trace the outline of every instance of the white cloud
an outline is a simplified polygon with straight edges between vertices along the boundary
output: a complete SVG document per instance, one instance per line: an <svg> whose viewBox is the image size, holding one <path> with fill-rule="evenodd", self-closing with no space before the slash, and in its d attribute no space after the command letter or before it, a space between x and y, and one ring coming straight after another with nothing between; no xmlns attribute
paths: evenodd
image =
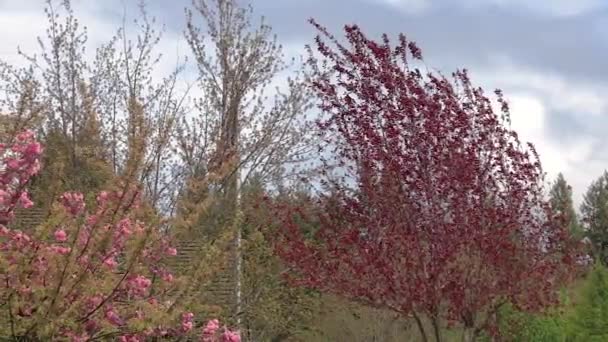
<svg viewBox="0 0 608 342"><path fill-rule="evenodd" d="M516 11L522 10L543 16L562 17L568 17L580 15L594 11L607 6L605 0L458 0L457 4L466 8L473 9L496 7L507 10ZM441 5L450 1L444 0L367 0L371 2L379 3L393 7L405 12L416 14L430 9L435 5Z"/></svg>
<svg viewBox="0 0 608 342"><path fill-rule="evenodd" d="M44 1L6 1L0 3L0 36L2 43L0 47L0 59L14 65L20 65L25 62L17 53L17 46L25 53L29 55L40 53L37 38L41 37L46 44L46 29L49 21L44 13ZM106 18L100 17L98 14L101 9L95 2L74 1L73 8L80 25L87 27L89 45L87 54L92 55L95 47L108 40L115 33L118 26ZM63 13L61 9L55 8L59 13Z"/></svg>
<svg viewBox="0 0 608 342"><path fill-rule="evenodd" d="M41 0L9 1L0 1L0 39L2 43L0 47L0 59L16 66L24 65L24 59L17 54L17 45L28 55L40 53L37 37L41 37L46 44L46 29L48 25L48 21L44 11L45 3ZM132 18L137 15L137 8L126 8L123 0L96 1L72 0L72 4L75 15L80 25L86 26L88 39L86 53L91 62L95 53L95 48L106 42L108 42L122 24L122 12L127 11L127 38L135 42L138 29L132 25ZM190 51L181 32L166 31L156 49L156 53L161 53L163 56L158 67L154 71L154 78L159 79L170 74L178 64L178 59L183 61L184 56L189 55ZM57 5L58 1L52 1L60 15L65 11ZM99 15L111 12L117 16ZM193 78L188 75L188 79Z"/></svg>
<svg viewBox="0 0 608 342"><path fill-rule="evenodd" d="M559 111L579 115L587 115L586 121L606 114L608 107L608 101L601 96L606 90L604 86L594 84L571 81L560 75L546 73L521 67L511 63L498 63L487 68L477 69L472 74L473 81L487 89L502 88L510 106L512 127L518 134L522 142L530 142L534 144L539 154L543 168L547 175L547 181L552 181L561 171L573 188L573 195L576 206L582 201L582 197L592 179L599 176L607 164L591 159L592 149L597 140L590 136L577 138L566 143L552 139L548 134L547 127L549 121L554 120L551 116L551 111Z"/></svg>
<svg viewBox="0 0 608 342"><path fill-rule="evenodd" d="M506 90L524 88L542 96L548 103L549 109L573 113L573 115L587 115L598 116L604 114L608 109L608 99L605 95L608 89L605 84L597 84L568 79L562 75L555 73L543 72L519 65L504 57L494 57L487 68L476 69L475 75L479 75L481 78L475 77L476 80L480 80L485 84L489 84Z"/></svg>
<svg viewBox="0 0 608 342"><path fill-rule="evenodd" d="M587 186L589 181L589 173L582 171L580 165L587 162L591 155L594 140L590 138L581 139L565 146L553 141L547 136L546 127L546 121L551 118L546 106L540 97L522 94L515 94L510 96L512 127L519 135L521 140L532 142L540 155L541 161L545 172L547 172L548 181L553 181L559 172L563 173L575 190L575 202L579 203L583 192Z"/></svg>
<svg viewBox="0 0 608 342"><path fill-rule="evenodd" d="M496 6L501 8L518 10L523 9L541 15L546 15L560 17L566 17L584 14L601 8L606 6L605 0L464 0L462 3L469 7L479 7Z"/></svg>
<svg viewBox="0 0 608 342"><path fill-rule="evenodd" d="M4 10L0 6L0 35L2 42L0 45L0 59L12 64L18 63L22 60L17 54L17 49L18 45L24 51L35 51L38 45L36 37L44 33L44 29L46 19L43 13L37 14L26 12L13 12ZM23 23L29 23L26 25Z"/></svg>
<svg viewBox="0 0 608 342"><path fill-rule="evenodd" d="M415 14L423 12L427 10L431 7L431 0L368 0L369 2L378 3L392 7L404 12L412 14Z"/></svg>

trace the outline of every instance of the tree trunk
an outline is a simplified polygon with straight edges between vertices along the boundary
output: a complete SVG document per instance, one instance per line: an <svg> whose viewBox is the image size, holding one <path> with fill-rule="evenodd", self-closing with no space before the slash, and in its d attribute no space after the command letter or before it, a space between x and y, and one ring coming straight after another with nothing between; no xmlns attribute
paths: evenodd
<svg viewBox="0 0 608 342"><path fill-rule="evenodd" d="M428 342L428 338L422 322L419 316L415 313L413 313L413 316L415 320L421 336L423 342Z"/></svg>
<svg viewBox="0 0 608 342"><path fill-rule="evenodd" d="M462 339L463 342L471 342L475 341L476 337L475 329L471 327L465 327L463 332Z"/></svg>
<svg viewBox="0 0 608 342"><path fill-rule="evenodd" d="M431 320L434 332L434 334L436 342L440 342L442 341L442 337L440 328L438 320L438 319L436 316L431 318Z"/></svg>

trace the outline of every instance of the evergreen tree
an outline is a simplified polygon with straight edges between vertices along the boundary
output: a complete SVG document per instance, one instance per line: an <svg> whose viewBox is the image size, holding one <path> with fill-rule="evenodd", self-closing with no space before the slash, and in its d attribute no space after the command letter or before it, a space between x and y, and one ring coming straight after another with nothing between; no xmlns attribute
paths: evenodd
<svg viewBox="0 0 608 342"><path fill-rule="evenodd" d="M595 256L605 264L608 260L608 172L604 171L604 173L590 185L584 197L581 207L582 222L585 234L591 241L593 245Z"/></svg>
<svg viewBox="0 0 608 342"><path fill-rule="evenodd" d="M583 232L578 221L577 215L574 209L572 197L572 189L565 179L562 173L559 173L550 190L550 202L554 210L564 215L566 220L568 223L569 230L572 236L579 239L583 237Z"/></svg>
<svg viewBox="0 0 608 342"><path fill-rule="evenodd" d="M99 119L98 115L92 106L93 99L89 95L84 85L79 89L84 99L82 107L81 121L73 136L66 136L57 128L49 127L44 137L45 149L42 162L45 167L33 180L31 187L31 191L39 206L45 209L49 209L60 194L66 191L81 191L92 205L97 192L101 191L114 176L111 167L106 161L106 150L102 143Z"/></svg>
<svg viewBox="0 0 608 342"><path fill-rule="evenodd" d="M244 220L242 225L243 251L242 277L243 285L242 299L243 303L242 310L243 322L242 333L247 340L254 341L281 341L299 337L301 333L311 328L314 321L314 315L318 313L319 300L308 290L290 286L282 274L287 270L279 258L275 255L273 245L277 226L268 223L273 220L272 213L264 203L263 199L265 195L270 195L265 186L263 175L256 173L251 176L247 182L243 184L241 202Z"/></svg>

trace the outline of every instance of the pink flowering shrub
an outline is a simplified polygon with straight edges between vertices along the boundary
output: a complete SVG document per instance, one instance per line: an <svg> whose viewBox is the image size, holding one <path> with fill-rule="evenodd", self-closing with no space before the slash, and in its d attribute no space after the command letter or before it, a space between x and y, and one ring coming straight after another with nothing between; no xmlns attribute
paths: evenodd
<svg viewBox="0 0 608 342"><path fill-rule="evenodd" d="M40 169L40 156L42 152L42 147L34 138L33 133L28 131L17 136L14 143L10 146L6 146L0 142L0 224L5 224L14 217L13 211L18 207L28 208L33 205L26 190L26 186L32 176L36 174Z"/></svg>
<svg viewBox="0 0 608 342"><path fill-rule="evenodd" d="M19 135L12 146L0 145L0 297L2 304L0 317L0 338L85 341L111 338L129 342L142 341L155 337L199 336L201 341L240 341L239 333L223 328L220 332L219 323L215 319L200 329L196 328L194 314L185 311L186 303L181 303L175 295L184 281L173 276L165 265L164 259L177 254L177 250L169 244L169 240L156 229L145 224L139 209L140 195L136 187L128 186L98 194L95 208L87 208L81 193L64 193L49 220L41 226L24 231L9 229L16 208L30 208L32 204L26 189L29 179L39 171L42 148L30 131Z"/></svg>

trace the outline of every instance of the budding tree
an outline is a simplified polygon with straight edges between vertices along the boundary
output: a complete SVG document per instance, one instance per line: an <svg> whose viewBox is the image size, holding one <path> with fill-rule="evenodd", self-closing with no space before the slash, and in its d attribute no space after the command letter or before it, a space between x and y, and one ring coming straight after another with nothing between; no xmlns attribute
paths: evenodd
<svg viewBox="0 0 608 342"><path fill-rule="evenodd" d="M70 0L63 0L58 3L47 0L44 10L47 17L46 35L38 37L39 51L17 51L23 58L25 68L0 62L0 86L4 95L0 102L0 111L10 114L13 132L29 127L40 131L49 151L56 152L61 158L45 158L49 168L37 177L40 181L36 187L48 187L48 182L59 182L61 190L97 191L102 184L90 184L89 173L95 173L99 169L108 169L109 174L120 174L127 168L126 163L136 146L132 144L135 134L145 142L138 147L142 156L135 178L144 185L146 199L157 208L168 210L175 204L171 179L171 147L175 124L181 114L185 95L177 93L177 81L181 66L162 78L158 78L161 57L157 47L162 37L162 31L156 28L156 21L147 15L143 1L139 4L140 14L133 24L136 34L131 38L126 34L127 26L126 19L113 37L99 46L90 46L86 24L78 19ZM138 102L141 110L131 105ZM99 183L103 183L108 177L102 177ZM50 166L61 163L60 167ZM82 184L91 186L85 189Z"/></svg>
<svg viewBox="0 0 608 342"><path fill-rule="evenodd" d="M309 104L309 92L298 74L292 78L287 78L282 89L277 87L275 95L271 97L270 85L278 80L289 67L283 60L282 48L272 34L271 27L262 19L257 23L252 22L252 7L242 8L236 0L193 0L191 9L186 10L187 18L186 38L191 48L200 76L198 85L201 95L196 101L197 114L190 120L184 120L179 128L178 151L185 169L183 196L186 203L198 203L210 193L220 194L213 210L215 214L213 221L198 224L206 229L205 234L216 233L221 227L232 226L236 229L235 248L238 254L241 244L241 227L235 218L240 217L239 182L246 182L254 173L264 180L285 176L285 170L302 160L308 150L307 140L310 130L303 115ZM240 254L235 265L237 314L241 317ZM214 183L201 186L201 179L208 179L210 175L222 174ZM181 208L188 212L193 212L193 208ZM200 18L202 25L197 24Z"/></svg>

